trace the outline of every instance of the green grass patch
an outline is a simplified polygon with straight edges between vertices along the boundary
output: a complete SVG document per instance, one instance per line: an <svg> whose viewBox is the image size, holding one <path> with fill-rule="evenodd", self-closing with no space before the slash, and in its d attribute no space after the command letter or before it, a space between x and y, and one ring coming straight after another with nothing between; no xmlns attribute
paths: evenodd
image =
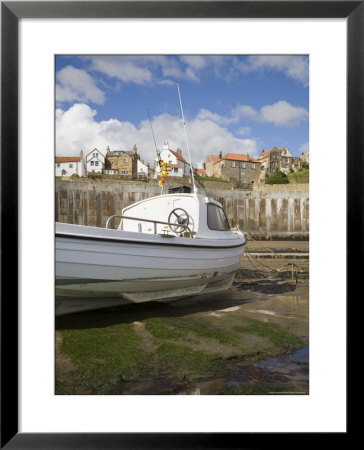
<svg viewBox="0 0 364 450"><path fill-rule="evenodd" d="M140 380L148 378L153 368L152 356L142 350L141 339L136 335L132 324L120 324L106 328L62 330L63 338L61 346L61 352L66 354L77 368L71 372L70 376L81 382L96 393L102 394L113 393L121 381Z"/></svg>
<svg viewBox="0 0 364 450"><path fill-rule="evenodd" d="M211 325L208 321L199 319L191 320L187 318L161 317L163 318L154 318L145 320L146 329L152 333L154 337L160 340L168 339L169 340L187 340L189 333L191 333L197 337L215 340L222 345L239 346L240 341L239 337L234 332L225 330Z"/></svg>
<svg viewBox="0 0 364 450"><path fill-rule="evenodd" d="M299 337L295 335L282 330L280 326L274 323L270 322L265 322L249 319L249 324L244 327L234 327L234 330L238 331L242 333L254 334L260 336L269 340L280 352L287 353L291 353L305 345L303 341Z"/></svg>
<svg viewBox="0 0 364 450"><path fill-rule="evenodd" d="M198 180L205 181L213 181L226 182L226 180L222 178L218 177L214 177L204 176L206 177L200 176L196 176L195 174L195 178Z"/></svg>
<svg viewBox="0 0 364 450"><path fill-rule="evenodd" d="M301 171L288 174L288 179L290 183L294 183L305 184L309 183L309 169L305 169L307 170L301 170Z"/></svg>
<svg viewBox="0 0 364 450"><path fill-rule="evenodd" d="M183 345L175 343L162 343L157 351L159 357L164 366L170 368L172 378L180 378L188 374L191 377L197 378L209 376L215 376L217 372L223 368L225 364L224 360L218 354L214 354L199 350L194 350Z"/></svg>

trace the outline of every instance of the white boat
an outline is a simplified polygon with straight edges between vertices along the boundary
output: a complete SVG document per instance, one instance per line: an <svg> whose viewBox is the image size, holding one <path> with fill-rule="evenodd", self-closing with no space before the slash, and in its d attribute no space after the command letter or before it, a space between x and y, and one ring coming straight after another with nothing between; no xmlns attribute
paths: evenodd
<svg viewBox="0 0 364 450"><path fill-rule="evenodd" d="M195 193L179 193L163 194L140 201L123 209L122 214L110 217L105 228L60 223L56 223L56 314L61 314L122 304L126 302L169 301L189 296L228 289L231 285L243 255L246 241L242 232L231 228L221 204L214 200ZM108 228L114 221L120 221L117 229Z"/></svg>

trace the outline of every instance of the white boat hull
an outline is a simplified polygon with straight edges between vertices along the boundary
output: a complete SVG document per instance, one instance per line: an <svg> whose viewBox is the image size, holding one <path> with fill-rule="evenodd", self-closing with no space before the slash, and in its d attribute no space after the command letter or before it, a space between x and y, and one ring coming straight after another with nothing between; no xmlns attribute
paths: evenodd
<svg viewBox="0 0 364 450"><path fill-rule="evenodd" d="M228 242L215 239L184 238L175 236L164 236L65 224L57 224L56 235L56 313L61 314L77 310L92 309L120 304L127 302L166 301L208 292L212 292L229 288L240 263L244 250L244 237L234 234ZM87 305L81 302L81 298L87 299Z"/></svg>

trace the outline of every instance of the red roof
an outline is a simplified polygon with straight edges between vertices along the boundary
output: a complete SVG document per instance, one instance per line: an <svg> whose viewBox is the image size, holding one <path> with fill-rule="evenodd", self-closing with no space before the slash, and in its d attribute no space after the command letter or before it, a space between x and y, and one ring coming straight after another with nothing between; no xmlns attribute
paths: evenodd
<svg viewBox="0 0 364 450"><path fill-rule="evenodd" d="M255 162L259 162L259 161L247 155L241 154L236 154L229 153L223 157L222 159L232 160L243 161Z"/></svg>
<svg viewBox="0 0 364 450"><path fill-rule="evenodd" d="M56 163L60 163L65 162L63 163L72 162L79 162L81 161L81 157L56 157L55 159Z"/></svg>
<svg viewBox="0 0 364 450"><path fill-rule="evenodd" d="M213 155L207 155L212 159L213 163L215 163L220 160L219 156Z"/></svg>
<svg viewBox="0 0 364 450"><path fill-rule="evenodd" d="M181 168L183 167L179 164L166 164L167 167Z"/></svg>
<svg viewBox="0 0 364 450"><path fill-rule="evenodd" d="M260 155L259 156L260 159L265 158L267 158L272 150L273 150L273 148L271 149L266 151L262 151ZM283 147L278 150L281 152L287 148L285 147Z"/></svg>
<svg viewBox="0 0 364 450"><path fill-rule="evenodd" d="M182 155L177 152L174 151L170 149L168 149L177 159L186 164L190 164L182 157Z"/></svg>

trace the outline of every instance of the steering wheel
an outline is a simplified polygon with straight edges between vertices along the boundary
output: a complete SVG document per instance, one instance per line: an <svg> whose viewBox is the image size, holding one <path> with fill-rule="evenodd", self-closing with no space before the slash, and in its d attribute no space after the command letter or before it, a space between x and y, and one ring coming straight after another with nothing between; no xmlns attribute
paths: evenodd
<svg viewBox="0 0 364 450"><path fill-rule="evenodd" d="M168 217L168 221L170 224L169 226L172 231L176 233L181 233L188 227L189 223L189 218L188 214L184 209L180 208L176 208L171 211L171 212ZM175 224L171 224L172 221Z"/></svg>

